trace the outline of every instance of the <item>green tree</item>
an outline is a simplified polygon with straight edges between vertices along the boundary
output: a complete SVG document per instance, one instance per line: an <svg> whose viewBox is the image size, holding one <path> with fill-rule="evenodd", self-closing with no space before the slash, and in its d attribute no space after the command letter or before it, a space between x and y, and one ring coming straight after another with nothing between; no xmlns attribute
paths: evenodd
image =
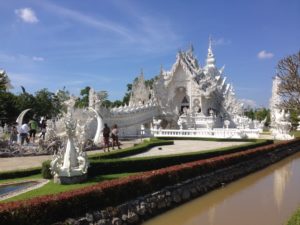
<svg viewBox="0 0 300 225"><path fill-rule="evenodd" d="M78 98L75 103L75 107L80 108L84 108L88 107L89 103L89 92L91 88L88 86L85 87L85 88L80 91L80 96L82 96Z"/></svg>
<svg viewBox="0 0 300 225"><path fill-rule="evenodd" d="M9 78L8 77L8 76L4 70L0 70L0 92L4 92L6 91L11 87Z"/></svg>
<svg viewBox="0 0 300 225"><path fill-rule="evenodd" d="M63 89L59 89L56 93L53 100L54 102L54 107L58 109L59 109L60 113L62 112L66 112L67 111L67 107L63 104L65 101L70 99L70 93L67 89L66 91L66 87L64 85Z"/></svg>
<svg viewBox="0 0 300 225"><path fill-rule="evenodd" d="M0 92L0 120L10 124L16 121L16 119L20 112L16 105L17 100L17 96L9 92Z"/></svg>
<svg viewBox="0 0 300 225"><path fill-rule="evenodd" d="M35 104L33 108L36 113L37 116L46 116L47 118L51 118L57 116L60 112L60 106L59 101L55 95L55 94L49 91L45 88L40 90L35 93Z"/></svg>
<svg viewBox="0 0 300 225"><path fill-rule="evenodd" d="M248 108L244 110L244 115L253 120L255 119L255 113L253 109L249 107Z"/></svg>
<svg viewBox="0 0 300 225"><path fill-rule="evenodd" d="M265 126L268 126L270 123L270 110L265 108L259 108L261 109L256 109L255 112L255 119L261 121L265 119L266 118Z"/></svg>
<svg viewBox="0 0 300 225"><path fill-rule="evenodd" d="M122 102L124 104L128 104L129 102L132 90L132 84L127 84L127 91L124 96Z"/></svg>

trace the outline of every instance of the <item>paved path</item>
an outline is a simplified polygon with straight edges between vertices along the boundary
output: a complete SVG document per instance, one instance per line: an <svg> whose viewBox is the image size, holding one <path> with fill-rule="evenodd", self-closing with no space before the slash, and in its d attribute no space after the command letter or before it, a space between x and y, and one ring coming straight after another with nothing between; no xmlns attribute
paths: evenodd
<svg viewBox="0 0 300 225"><path fill-rule="evenodd" d="M174 141L174 145L170 145L152 148L148 152L136 155L131 157L139 157L159 155L177 154L181 153L190 152L201 151L231 146L243 144L247 142L225 142L203 141L179 140ZM32 156L22 157L4 158L0 158L0 172L4 171L8 171L36 167L40 167L43 161L51 159L52 155L47 155L45 156ZM136 143L140 143L140 140L135 140L131 141L122 141L122 148L126 148L132 146ZM96 153L103 152L103 150L96 150L94 151L88 151L88 155L94 154Z"/></svg>
<svg viewBox="0 0 300 225"><path fill-rule="evenodd" d="M132 156L129 158L143 157L147 156L164 155L178 154L182 153L193 152L210 150L220 148L245 144L246 142L217 142L213 141L181 140L174 140L174 145L158 146L152 148L148 151L144 153Z"/></svg>
<svg viewBox="0 0 300 225"><path fill-rule="evenodd" d="M30 168L36 167L40 167L43 161L50 159L51 159L52 155L45 155L41 156L34 156L18 157L4 158L0 158L0 172L15 170ZM122 141L122 148L127 148L132 146L136 143L140 143L140 140L134 140L130 141ZM103 152L103 150L95 150L93 151L88 151L87 154L90 155L97 153Z"/></svg>

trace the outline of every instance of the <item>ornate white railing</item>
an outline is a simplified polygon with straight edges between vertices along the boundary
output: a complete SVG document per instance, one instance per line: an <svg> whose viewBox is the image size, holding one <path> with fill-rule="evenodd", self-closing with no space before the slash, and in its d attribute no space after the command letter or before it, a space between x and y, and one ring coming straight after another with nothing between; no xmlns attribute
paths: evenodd
<svg viewBox="0 0 300 225"><path fill-rule="evenodd" d="M236 139L247 138L258 138L259 136L259 130L257 129L232 129L220 128L210 129L203 128L199 129L180 130L162 129L152 129L151 132L155 137L198 137L219 138L232 138Z"/></svg>

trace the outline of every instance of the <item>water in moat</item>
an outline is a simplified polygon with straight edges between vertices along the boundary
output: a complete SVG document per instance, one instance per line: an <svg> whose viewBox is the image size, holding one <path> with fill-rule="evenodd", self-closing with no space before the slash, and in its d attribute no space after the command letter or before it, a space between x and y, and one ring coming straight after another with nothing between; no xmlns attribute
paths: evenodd
<svg viewBox="0 0 300 225"><path fill-rule="evenodd" d="M263 170L247 176L224 187L216 190L165 213L143 224L145 225L229 225L284 225L290 216L300 205L300 153L297 153Z"/></svg>

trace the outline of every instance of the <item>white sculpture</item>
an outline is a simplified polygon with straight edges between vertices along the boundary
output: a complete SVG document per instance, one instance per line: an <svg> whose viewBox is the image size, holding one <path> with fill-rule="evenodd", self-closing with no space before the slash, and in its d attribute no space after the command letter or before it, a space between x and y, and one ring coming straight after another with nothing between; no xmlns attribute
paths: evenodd
<svg viewBox="0 0 300 225"><path fill-rule="evenodd" d="M161 124L162 120L160 119L153 118L153 123L154 127L152 127L156 130L160 129Z"/></svg>
<svg viewBox="0 0 300 225"><path fill-rule="evenodd" d="M66 184L71 183L77 183L81 182L85 180L87 176L88 163L87 154L83 150L85 136L84 135L84 129L81 127L79 127L81 130L79 134L79 139L80 140L76 141L76 131L77 123L72 117L72 115L69 111L65 121L66 132L67 134L67 142L64 154L53 155L53 159L51 162L51 170L54 177L54 182Z"/></svg>
<svg viewBox="0 0 300 225"><path fill-rule="evenodd" d="M20 129L23 123L23 119L26 113L32 109L30 108L23 110L17 118L16 120L17 126L17 130L21 130ZM18 137L18 143L21 143L21 138L19 134Z"/></svg>
<svg viewBox="0 0 300 225"><path fill-rule="evenodd" d="M179 117L177 124L178 124L180 130L184 129L183 128L183 123L184 123L182 119L182 117Z"/></svg>
<svg viewBox="0 0 300 225"><path fill-rule="evenodd" d="M298 121L297 131L300 131L300 115L296 118L298 118L299 122Z"/></svg>
<svg viewBox="0 0 300 225"><path fill-rule="evenodd" d="M97 120L97 128L96 133L93 139L93 141L94 145L99 146L101 144L102 140L102 131L104 126L103 125L103 120L102 118L96 110L90 107L88 108L95 113Z"/></svg>
<svg viewBox="0 0 300 225"><path fill-rule="evenodd" d="M229 120L225 120L224 122L224 126L227 130L229 128L230 122Z"/></svg>
<svg viewBox="0 0 300 225"><path fill-rule="evenodd" d="M272 96L270 101L271 117L271 131L274 138L274 139L283 140L287 140L294 139L294 137L289 134L290 131L292 126L289 120L290 120L290 113L285 111L284 109L280 109L279 107L282 100L280 96L278 94L278 90L280 83L280 79L277 75L273 80L272 92Z"/></svg>

